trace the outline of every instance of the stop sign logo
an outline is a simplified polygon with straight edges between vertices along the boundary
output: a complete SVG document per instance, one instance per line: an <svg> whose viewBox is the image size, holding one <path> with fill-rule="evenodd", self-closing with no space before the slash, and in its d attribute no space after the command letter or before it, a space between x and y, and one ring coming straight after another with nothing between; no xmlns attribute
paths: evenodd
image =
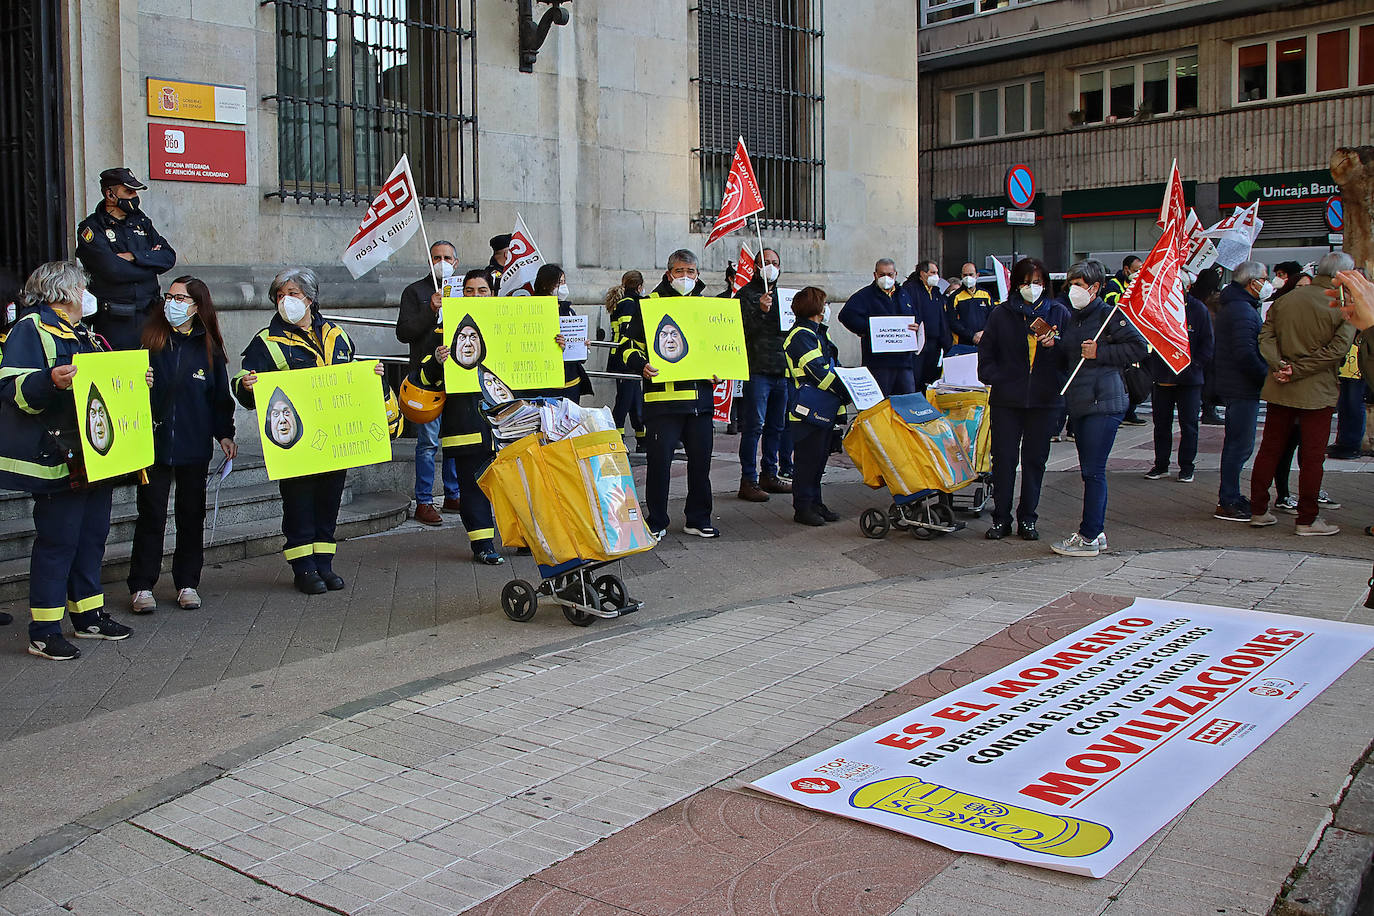
<svg viewBox="0 0 1374 916"><path fill-rule="evenodd" d="M794 780L790 786L797 791L809 794L824 794L837 791L842 787L836 782L829 779L817 777L811 777Z"/></svg>

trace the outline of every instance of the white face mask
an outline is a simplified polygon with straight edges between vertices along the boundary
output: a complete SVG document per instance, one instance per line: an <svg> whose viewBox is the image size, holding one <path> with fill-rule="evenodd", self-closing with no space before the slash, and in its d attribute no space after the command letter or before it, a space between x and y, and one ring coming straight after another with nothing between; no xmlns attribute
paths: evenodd
<svg viewBox="0 0 1374 916"><path fill-rule="evenodd" d="M762 268L762 275L764 280L769 283L775 282L779 275L780 271L778 266L770 264L764 264Z"/></svg>
<svg viewBox="0 0 1374 916"><path fill-rule="evenodd" d="M671 279L671 286L681 295L685 296L689 294L694 290L696 283L695 278L685 276Z"/></svg>
<svg viewBox="0 0 1374 916"><path fill-rule="evenodd" d="M961 283L966 289L971 290L975 289L977 284L977 277L971 275L962 277Z"/></svg>
<svg viewBox="0 0 1374 916"><path fill-rule="evenodd" d="M931 288L937 288L940 278L937 272L930 272L926 278L926 285Z"/></svg>
<svg viewBox="0 0 1374 916"><path fill-rule="evenodd" d="M1260 291L1258 297L1260 301L1264 301L1270 298L1274 291L1274 287L1270 281L1264 280Z"/></svg>
<svg viewBox="0 0 1374 916"><path fill-rule="evenodd" d="M558 286L555 291L556 297L560 300L569 300L570 292L568 284L564 283Z"/></svg>
<svg viewBox="0 0 1374 916"><path fill-rule="evenodd" d="M304 300L294 296L285 296L278 301L278 311L284 321L292 325L298 325L307 312L308 306Z"/></svg>
<svg viewBox="0 0 1374 916"><path fill-rule="evenodd" d="M440 279L445 280L451 277L454 273L454 265L450 262L446 260L440 260L435 265Z"/></svg>
<svg viewBox="0 0 1374 916"><path fill-rule="evenodd" d="M1020 294L1025 301L1032 304L1041 298L1045 288L1040 284L1032 283L1020 288Z"/></svg>
<svg viewBox="0 0 1374 916"><path fill-rule="evenodd" d="M1093 301L1094 297L1090 290L1077 285L1071 285L1068 290L1068 297L1070 306L1076 310L1080 310L1085 307Z"/></svg>
<svg viewBox="0 0 1374 916"><path fill-rule="evenodd" d="M891 276L883 275L876 278L877 285L884 291L890 291L895 285L895 278Z"/></svg>
<svg viewBox="0 0 1374 916"><path fill-rule="evenodd" d="M90 317L96 314L98 310L98 299L88 290L83 290L81 305L81 312L82 318Z"/></svg>

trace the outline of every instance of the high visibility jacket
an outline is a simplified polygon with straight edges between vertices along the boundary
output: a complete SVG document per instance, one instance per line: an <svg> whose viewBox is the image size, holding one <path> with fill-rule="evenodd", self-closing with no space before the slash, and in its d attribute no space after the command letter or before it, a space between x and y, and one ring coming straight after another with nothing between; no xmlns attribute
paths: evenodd
<svg viewBox="0 0 1374 916"><path fill-rule="evenodd" d="M708 380L686 381L661 383L651 380L644 380L644 410L646 420L662 414L683 413L697 415L713 413L713 384ZM645 364L649 364L647 344L641 309L642 300L627 298L620 302L613 317L618 355L629 373L642 376ZM673 297L680 296L665 278L648 298ZM698 281L692 295L699 296L704 294L705 284Z"/></svg>
<svg viewBox="0 0 1374 916"><path fill-rule="evenodd" d="M458 454L493 455L495 451L491 426L481 412L481 394L475 392L462 394L452 393L446 395L440 419L440 444L448 457L450 453ZM442 389L444 384L443 367L436 358L434 351L443 340L436 330L431 336L429 351L420 359L419 380L421 385L437 390Z"/></svg>
<svg viewBox="0 0 1374 916"><path fill-rule="evenodd" d="M809 385L839 397L842 402L848 402L850 398L847 390L836 373L838 350L829 337L827 325L810 320L798 319L786 337L784 347L789 383L794 390ZM840 422L846 410L842 406L836 415L836 423ZM789 412L789 419L802 420L795 412Z"/></svg>

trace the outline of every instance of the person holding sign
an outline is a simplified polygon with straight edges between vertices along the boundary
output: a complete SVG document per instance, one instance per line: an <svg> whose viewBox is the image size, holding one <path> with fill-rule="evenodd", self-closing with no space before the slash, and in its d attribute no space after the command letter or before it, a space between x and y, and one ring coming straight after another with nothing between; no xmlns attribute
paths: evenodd
<svg viewBox="0 0 1374 916"><path fill-rule="evenodd" d="M201 280L184 275L171 283L161 312L151 316L141 335L154 373L152 404L155 462L145 470L145 481L137 489L138 518L134 530L128 585L133 613L150 613L157 607L152 591L160 576L169 493L175 480L176 545L171 569L179 607L190 610L202 606L197 590L202 572L206 482L214 442L228 461L236 457L234 406L227 370L227 356L210 292Z"/></svg>
<svg viewBox="0 0 1374 916"><path fill-rule="evenodd" d="M0 487L32 493L35 536L30 556L29 595L31 614L27 652L52 661L76 659L82 653L63 636L62 619L70 609L75 638L123 640L133 631L105 613L100 573L110 524L112 482L86 482L79 423L73 389L77 370L73 363L78 354L110 351L108 344L83 324L83 302L91 301L86 272L75 262L50 262L39 266L27 280L23 294L31 311L16 323L6 338L0 366Z"/></svg>
<svg viewBox="0 0 1374 916"><path fill-rule="evenodd" d="M826 507L821 498L821 483L826 462L831 451L836 429L843 424L844 404L851 399L836 373L838 352L821 320L827 299L825 291L816 287L805 287L793 300L795 322L784 344L788 374L793 391L789 420L794 452L793 500L795 521L801 525L816 526L839 520L838 514Z"/></svg>
<svg viewBox="0 0 1374 916"><path fill-rule="evenodd" d="M646 484L647 524L657 537L665 536L669 521L667 502L673 455L680 442L687 453L686 533L705 538L719 538L721 531L712 525L712 499L709 476L713 437L713 382L709 380L655 382L664 360L682 360L688 348L675 324L667 328L667 317L655 328L652 346L646 334L641 308L643 300L627 298L617 306L617 353L629 372L640 375L645 379L644 396L648 449ZM699 280L698 259L692 251L681 248L670 255L663 279L647 299L703 295L705 284Z"/></svg>
<svg viewBox="0 0 1374 916"><path fill-rule="evenodd" d="M913 351L886 352L874 350L871 323L872 318L906 317L910 319L907 326L914 334L919 328L915 308L907 292L898 286L895 262L888 257L875 262L873 283L853 294L841 309L838 316L840 323L861 339L862 365L870 369L886 397L918 391Z"/></svg>
<svg viewBox="0 0 1374 916"><path fill-rule="evenodd" d="M936 262L926 259L918 263L903 285L914 307L917 318L924 331L923 345L914 357L917 390L924 392L925 388L941 377L940 357L953 343L946 312L947 299L939 287L940 279Z"/></svg>
<svg viewBox="0 0 1374 916"><path fill-rule="evenodd" d="M627 418L635 434L635 451L642 454L645 450L645 430L642 419L643 407L642 382L638 379L621 379L616 379L616 396L612 411L612 417L622 437L625 433ZM629 321L619 310L620 303L628 299L637 302L642 296L644 278L640 271L632 270L623 274L621 284L607 291L606 307L610 317L613 335L617 336L622 319ZM617 350L611 350L607 360L606 371L612 373L627 373Z"/></svg>
<svg viewBox="0 0 1374 916"><path fill-rule="evenodd" d="M558 301L558 311L560 318L577 315L569 300L570 292L563 269L558 264L545 264L540 267L536 275L533 291L534 296L556 296ZM564 383L561 388L546 391L541 394L548 397L562 397L577 403L581 397L593 393L591 381L584 367L585 360L564 360ZM566 349L566 340L561 332L555 339L560 349Z"/></svg>
<svg viewBox="0 0 1374 916"><path fill-rule="evenodd" d="M322 317L318 305L318 279L310 268L289 268L276 275L269 288L269 297L277 309L268 326L260 331L242 352L242 371L233 378L232 389L241 404L250 410L258 406L256 387L258 373L334 365L354 361L354 348L345 330ZM333 571L336 525L347 471L338 470L279 479L283 508L284 557L292 567L296 590L312 596L347 587L343 578ZM275 419L271 416L273 392L265 392L259 420L269 423L269 439L279 445L294 444L290 428L294 423L299 436L299 417L277 405ZM384 370L379 362L375 371L380 377Z"/></svg>

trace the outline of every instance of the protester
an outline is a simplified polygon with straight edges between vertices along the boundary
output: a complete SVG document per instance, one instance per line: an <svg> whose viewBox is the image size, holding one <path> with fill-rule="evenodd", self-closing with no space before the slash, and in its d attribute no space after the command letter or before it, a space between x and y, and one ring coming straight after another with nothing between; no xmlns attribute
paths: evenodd
<svg viewBox="0 0 1374 916"><path fill-rule="evenodd" d="M1107 280L1102 297L1109 307L1115 307L1130 285L1139 273L1143 266L1143 261L1138 255L1128 255L1123 260L1121 270Z"/></svg>
<svg viewBox="0 0 1374 916"><path fill-rule="evenodd" d="M1145 363L1153 378L1152 413L1154 436L1154 462L1145 479L1157 480L1168 476L1173 442L1173 419L1177 410L1180 435L1178 458L1178 482L1188 483L1194 481L1204 378L1204 367L1210 364L1213 354L1213 332L1210 314L1205 304L1186 292L1184 313L1189 343L1189 364L1176 374L1157 352L1150 354Z"/></svg>
<svg viewBox="0 0 1374 916"><path fill-rule="evenodd" d="M492 295L499 295L501 287L502 275L513 259L511 249L513 238L512 234L498 234L489 240L492 255L487 266L483 269Z"/></svg>
<svg viewBox="0 0 1374 916"><path fill-rule="evenodd" d="M426 354L432 351L429 340L439 326L442 312L442 284L452 276L457 267L457 251L452 242L441 240L430 245L431 271L404 289L401 297L395 334L398 340L410 347L409 371L414 374ZM414 425L416 435L414 496L416 501L415 519L422 524L434 527L442 526L442 515L433 504L436 457L439 451L440 419ZM442 460L441 472L444 491L443 510L458 511L460 495L456 466L452 460Z"/></svg>
<svg viewBox="0 0 1374 916"><path fill-rule="evenodd" d="M828 327L821 322L827 299L825 291L816 287L805 287L793 299L795 321L784 342L788 376L793 390L788 420L792 436L795 459L793 486L794 522L814 527L839 520L839 515L823 504L821 484L826 462L831 451L837 428L843 424L844 404L850 400L847 390L834 371L838 366L838 350L828 336Z"/></svg>
<svg viewBox="0 0 1374 916"><path fill-rule="evenodd" d="M453 460L457 472L460 496L458 510L468 537L475 562L486 565L501 565L506 559L494 548L495 524L491 502L477 484L477 479L495 454L491 425L482 414L483 393L447 394L440 419L440 442L445 462ZM452 355L437 328L428 341L431 349L422 362L419 375L423 384L439 389L443 387L443 364ZM486 269L474 269L464 274L463 299L493 296ZM485 354L485 345L480 343L475 364L479 369Z"/></svg>
<svg viewBox="0 0 1374 916"><path fill-rule="evenodd" d="M159 311L162 306L158 277L176 264L176 252L158 232L142 208L138 191L148 188L135 178L129 169L120 167L104 170L100 176L102 200L93 213L78 225L76 256L90 274L90 292L96 297L99 312L91 317L91 327L103 335L112 347L117 350L138 349L143 325L149 313Z"/></svg>
<svg viewBox="0 0 1374 916"><path fill-rule="evenodd" d="M920 327L914 305L904 289L898 288L895 262L888 257L875 262L873 283L850 296L838 314L839 322L860 339L863 366L869 369L885 397L916 392L915 354L908 352L873 352L869 319L876 317L906 316L910 318L909 330L918 331Z"/></svg>
<svg viewBox="0 0 1374 916"><path fill-rule="evenodd" d="M1222 271L1220 267L1209 267L1200 273L1190 289L1189 294L1206 305L1208 310L1210 323L1214 331L1215 340L1216 317L1219 306ZM1203 407L1201 425L1224 425L1224 421L1217 412L1221 402L1215 393L1215 346L1212 357L1203 368L1204 379L1202 395L1203 399Z"/></svg>
<svg viewBox="0 0 1374 916"><path fill-rule="evenodd" d="M710 474L713 434L713 382L701 380L662 383L654 381L660 370L651 363L641 307L644 300L625 299L617 306L617 341L620 357L629 372L643 376L648 456L645 488L648 526L656 537L663 538L669 525L668 494L674 450L681 444L686 452L687 464L686 524L683 532L703 538L718 538L722 532L712 524L712 500ZM658 298L702 295L706 286L699 278L698 259L692 251L680 248L669 255L663 279L647 298Z"/></svg>
<svg viewBox="0 0 1374 916"><path fill-rule="evenodd" d="M289 268L278 273L269 286L269 299L277 309L268 326L257 333L243 351L241 369L231 384L236 397L245 408L253 409L257 404L258 373L334 365L350 362L355 358L354 345L341 327L324 319L319 310L317 275L309 268ZM332 569L336 551L335 532L347 471L340 470L280 479L279 487L282 498L282 529L285 540L284 557L293 570L295 588L307 596L346 588L345 580ZM379 361L375 373L384 375ZM270 399L274 392L262 393Z"/></svg>
<svg viewBox="0 0 1374 916"><path fill-rule="evenodd" d="M1240 472L1254 449L1260 392L1269 369L1259 350L1258 339L1260 328L1259 305L1272 291L1266 266L1257 260L1238 264L1230 282L1221 293L1215 328L1215 390L1225 407L1225 431L1221 456L1218 501L1213 517L1227 521L1250 522L1252 504L1240 491Z"/></svg>
<svg viewBox="0 0 1374 916"><path fill-rule="evenodd" d="M1066 391L1065 401L1075 429L1075 441L1084 488L1083 509L1079 529L1051 548L1058 555L1074 557L1093 557L1106 548L1105 517L1108 496L1105 466L1129 400L1121 370L1145 358L1149 348L1144 338L1123 313L1116 312L1099 297L1106 278L1106 268L1097 260L1085 260L1072 265L1066 273L1068 296L1073 315L1060 334L1059 360L1069 372L1082 359Z"/></svg>
<svg viewBox="0 0 1374 916"><path fill-rule="evenodd" d="M1326 292L1339 271L1352 269L1354 259L1342 252L1332 252L1321 258L1313 285L1292 290L1272 309L1259 334L1259 349L1269 369L1261 394L1267 405L1264 433L1251 475L1251 527L1274 525L1277 520L1268 510L1269 488L1274 478L1281 450L1296 425L1301 435L1298 510L1294 533L1304 536L1335 535L1340 529L1318 516L1318 500L1333 411L1339 396L1337 372L1353 342L1356 329L1326 306Z"/></svg>
<svg viewBox="0 0 1374 916"><path fill-rule="evenodd" d="M953 342L947 318L947 299L939 288L940 279L936 262L928 259L920 262L902 285L913 305L918 322L925 330L924 346L913 356L916 390L921 391L941 377L940 360Z"/></svg>
<svg viewBox="0 0 1374 916"><path fill-rule="evenodd" d="M179 607L190 610L202 606L198 590L203 564L203 536L206 484L214 443L218 445L227 461L236 457L234 406L227 370L227 356L209 288L198 278L182 276L171 282L162 311L151 316L142 334L142 346L148 350L154 381L151 398L155 458L137 492L137 516L127 581L133 613L150 613L157 608L153 590L160 576L170 488L175 480L175 548L171 570Z"/></svg>
<svg viewBox="0 0 1374 916"><path fill-rule="evenodd" d="M1042 358L1041 351L1055 348L1058 333L1071 319L1067 307L1048 295L1048 272L1042 261L1025 257L1011 269L1008 299L991 310L978 349L978 375L989 388L993 498L992 525L984 536L990 540L1002 539L1012 533L1011 521L1017 466L1021 467L1021 496L1016 508L1017 531L1023 540L1038 540L1038 503L1050 447L1050 439L1063 399L1060 392L1067 374L1058 358Z"/></svg>
<svg viewBox="0 0 1374 916"><path fill-rule="evenodd" d="M978 288L978 272L975 264L969 262L962 265L959 287L948 297L947 320L951 333L951 344L948 355L960 355L975 352L993 305L992 298L988 291Z"/></svg>
<svg viewBox="0 0 1374 916"><path fill-rule="evenodd" d="M1334 441L1327 452L1327 457L1339 460L1351 460L1360 457L1366 422L1365 398L1366 386L1360 370L1358 354L1364 332L1358 332L1355 340L1338 372L1340 389L1336 411L1337 429Z"/></svg>
<svg viewBox="0 0 1374 916"><path fill-rule="evenodd" d="M0 487L32 493L34 536L29 565L30 619L28 653L51 660L71 660L81 654L62 634L62 619L70 608L75 638L125 640L132 630L106 614L100 575L110 523L112 481L87 482L82 461L73 385L78 371L72 363L74 355L109 350L108 344L85 326L82 318L94 312L94 295L87 290L87 273L75 262L51 262L40 265L28 279L23 293L30 311L10 329L0 362Z"/></svg>
<svg viewBox="0 0 1374 916"><path fill-rule="evenodd" d="M766 502L771 494L793 493L793 486L781 478L791 476L793 446L787 416L789 395L788 366L784 345L789 329L781 326L780 308L775 307L776 286L781 270L780 256L775 249L762 248L758 272L739 292L746 350L750 377L745 381L740 406L741 415L739 452L741 473L738 499L755 502Z"/></svg>
<svg viewBox="0 0 1374 916"><path fill-rule="evenodd" d="M643 394L641 379L616 378L616 394L612 412L613 419L622 437L625 435L627 419L634 431L636 453L644 453ZM619 339L619 325L622 317L618 311L618 305L626 299L637 301L641 298L644 280L642 273L635 269L623 274L620 285L607 291L606 308L610 318L613 338ZM628 374L628 370L619 356L618 347L611 350L607 360L607 372Z"/></svg>
<svg viewBox="0 0 1374 916"><path fill-rule="evenodd" d="M570 292L564 271L559 264L544 264L537 271L532 293L536 296L555 296L558 301L558 313L560 317L569 317L576 314L570 302ZM561 397L578 403L584 395L593 395L592 383L584 367L585 360L563 361L564 381L561 387L543 392L546 397ZM555 336L561 350L566 344L561 333Z"/></svg>

